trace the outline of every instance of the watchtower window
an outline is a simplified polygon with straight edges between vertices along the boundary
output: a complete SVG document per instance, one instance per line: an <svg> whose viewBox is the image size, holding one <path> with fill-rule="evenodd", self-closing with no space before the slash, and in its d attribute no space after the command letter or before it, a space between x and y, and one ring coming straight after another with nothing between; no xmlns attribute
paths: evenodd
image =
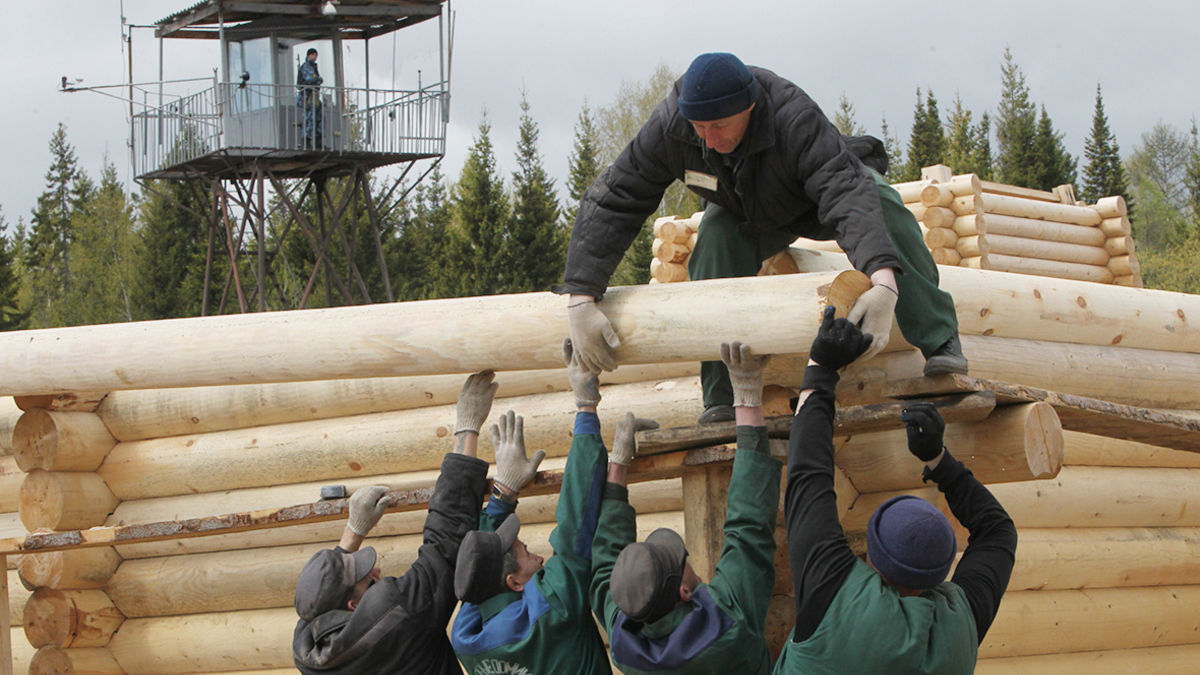
<svg viewBox="0 0 1200 675"><path fill-rule="evenodd" d="M229 70L231 80L241 86L231 102L237 112L245 112L272 106L274 97L273 85L275 85L271 61L270 38L257 38L229 43Z"/></svg>

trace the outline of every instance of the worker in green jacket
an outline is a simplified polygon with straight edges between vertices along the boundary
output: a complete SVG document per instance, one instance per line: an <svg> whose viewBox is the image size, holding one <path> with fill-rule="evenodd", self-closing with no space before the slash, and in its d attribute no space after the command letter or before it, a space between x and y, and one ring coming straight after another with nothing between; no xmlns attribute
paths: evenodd
<svg viewBox="0 0 1200 675"><path fill-rule="evenodd" d="M772 664L764 633L767 612L775 580L775 527L779 502L782 462L771 457L761 402L764 368L770 357L752 355L749 346L734 342L721 345L721 358L731 377L737 426L737 450L729 491L723 550L712 580L705 585L687 560L688 554L681 535L663 527L650 534L644 542L636 542L636 515L629 503L620 449L625 435L630 456L635 422L631 412L618 430L593 551L592 606L609 633L613 663L627 675L654 673L768 675Z"/></svg>
<svg viewBox="0 0 1200 675"><path fill-rule="evenodd" d="M517 675L610 674L611 670L603 640L592 617L588 594L592 573L593 537L597 527L604 484L609 465L595 408L600 400L598 376L583 366L568 340L564 344L564 355L578 410L573 437L556 510L557 525L549 538L554 554L547 562L530 551L518 537L520 526L517 516L496 514L494 532L480 531L467 535L460 550L455 580L456 594L463 603L452 630L451 642L468 675L512 674ZM519 417L493 432L498 450L516 444L524 454L523 427Z"/></svg>

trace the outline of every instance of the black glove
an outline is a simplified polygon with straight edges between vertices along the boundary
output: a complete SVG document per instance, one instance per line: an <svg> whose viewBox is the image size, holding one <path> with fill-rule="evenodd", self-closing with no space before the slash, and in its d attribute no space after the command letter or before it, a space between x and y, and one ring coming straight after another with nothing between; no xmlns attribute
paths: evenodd
<svg viewBox="0 0 1200 675"><path fill-rule="evenodd" d="M903 411L900 419L906 423L909 451L924 462L928 462L937 458L944 448L943 437L946 424L935 405L930 402L918 402L908 405Z"/></svg>
<svg viewBox="0 0 1200 675"><path fill-rule="evenodd" d="M810 358L821 366L835 370L839 370L853 362L869 348L873 340L873 336L865 333L847 319L834 319L836 309L832 306L826 306L822 324L810 350Z"/></svg>

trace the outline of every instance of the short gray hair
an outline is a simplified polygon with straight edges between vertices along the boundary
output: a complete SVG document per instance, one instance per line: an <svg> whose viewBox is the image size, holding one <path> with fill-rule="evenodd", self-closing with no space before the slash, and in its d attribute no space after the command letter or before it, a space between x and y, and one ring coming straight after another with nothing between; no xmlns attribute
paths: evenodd
<svg viewBox="0 0 1200 675"><path fill-rule="evenodd" d="M510 547L505 554L503 561L500 581L502 586L508 588L507 581L509 575L516 574L520 571L520 567L517 555L514 547Z"/></svg>

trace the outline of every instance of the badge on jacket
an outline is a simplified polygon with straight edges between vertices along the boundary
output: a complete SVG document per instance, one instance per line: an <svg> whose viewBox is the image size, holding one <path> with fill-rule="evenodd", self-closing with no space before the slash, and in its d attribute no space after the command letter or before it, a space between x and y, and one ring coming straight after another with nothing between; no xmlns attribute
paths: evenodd
<svg viewBox="0 0 1200 675"><path fill-rule="evenodd" d="M716 192L718 185L718 181L715 176L692 170L685 171L685 185L698 187L698 188Z"/></svg>

